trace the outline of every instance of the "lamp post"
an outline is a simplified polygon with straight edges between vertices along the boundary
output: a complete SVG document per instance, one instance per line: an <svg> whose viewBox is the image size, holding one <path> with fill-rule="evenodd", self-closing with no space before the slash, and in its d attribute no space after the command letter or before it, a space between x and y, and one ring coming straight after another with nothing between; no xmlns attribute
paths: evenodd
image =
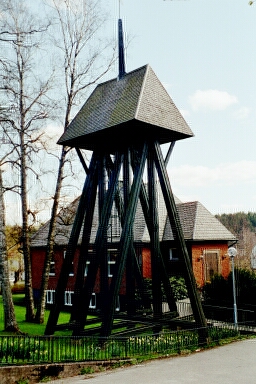
<svg viewBox="0 0 256 384"><path fill-rule="evenodd" d="M237 249L233 247L230 247L228 250L228 255L229 255L231 259L232 271L232 275L233 293L234 313L234 322L236 329L238 325L237 315L237 311L236 296L236 286L235 281L234 264L234 258L237 254Z"/></svg>

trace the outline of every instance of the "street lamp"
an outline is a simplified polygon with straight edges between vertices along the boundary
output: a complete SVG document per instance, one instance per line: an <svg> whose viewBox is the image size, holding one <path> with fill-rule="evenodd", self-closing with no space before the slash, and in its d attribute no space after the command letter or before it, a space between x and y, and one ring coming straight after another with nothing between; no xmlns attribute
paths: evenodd
<svg viewBox="0 0 256 384"><path fill-rule="evenodd" d="M230 247L228 250L228 255L229 255L231 259L232 269L232 274L233 292L234 312L234 322L236 329L238 324L237 316L237 312L236 295L236 288L235 281L234 264L234 258L237 254L237 249L233 247Z"/></svg>

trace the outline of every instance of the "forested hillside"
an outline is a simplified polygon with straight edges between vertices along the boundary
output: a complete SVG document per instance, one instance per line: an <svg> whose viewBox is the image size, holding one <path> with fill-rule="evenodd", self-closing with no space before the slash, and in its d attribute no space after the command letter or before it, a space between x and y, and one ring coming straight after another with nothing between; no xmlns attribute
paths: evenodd
<svg viewBox="0 0 256 384"><path fill-rule="evenodd" d="M228 229L237 237L238 241L237 245L238 251L238 256L236 259L236 266L243 268L251 268L251 256L253 247L256 245L256 213L250 212L247 213L243 212L236 212L238 213L216 215L216 218Z"/></svg>
<svg viewBox="0 0 256 384"><path fill-rule="evenodd" d="M241 212L236 212L238 213L230 214L226 214L216 215L216 216L221 222L227 228L234 234L238 236L244 229L248 229L253 232L255 232L256 228L256 213L248 212L249 213Z"/></svg>

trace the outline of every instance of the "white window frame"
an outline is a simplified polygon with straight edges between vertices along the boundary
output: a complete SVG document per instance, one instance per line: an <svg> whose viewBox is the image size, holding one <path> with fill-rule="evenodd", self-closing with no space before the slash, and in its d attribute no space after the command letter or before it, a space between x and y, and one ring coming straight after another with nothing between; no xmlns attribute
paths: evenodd
<svg viewBox="0 0 256 384"><path fill-rule="evenodd" d="M113 277L113 274L111 272L111 265L115 265L116 263L116 261L114 260L110 260L110 253L112 252L116 252L116 254L118 250L116 249L108 249L108 277L111 277L109 278Z"/></svg>
<svg viewBox="0 0 256 384"><path fill-rule="evenodd" d="M115 311L118 312L120 311L120 299L119 294L116 299L116 306Z"/></svg>
<svg viewBox="0 0 256 384"><path fill-rule="evenodd" d="M88 273L88 269L90 264L90 261L86 261L86 264L84 273L84 277L87 277Z"/></svg>
<svg viewBox="0 0 256 384"><path fill-rule="evenodd" d="M72 293L73 295L74 291L65 291L64 294L64 305L67 306L72 306Z"/></svg>
<svg viewBox="0 0 256 384"><path fill-rule="evenodd" d="M169 260L172 261L178 261L179 259L179 257L178 256L174 257L173 255L173 251L174 249L177 253L177 248L169 248Z"/></svg>
<svg viewBox="0 0 256 384"><path fill-rule="evenodd" d="M54 271L55 271L55 261L53 260L54 261L50 261L50 269L51 271L51 266L54 266ZM49 272L49 276L55 276L55 272L51 272Z"/></svg>
<svg viewBox="0 0 256 384"><path fill-rule="evenodd" d="M92 293L91 298L89 305L89 308L92 309L96 309L96 293Z"/></svg>
<svg viewBox="0 0 256 384"><path fill-rule="evenodd" d="M54 296L55 290L46 290L46 304L54 304Z"/></svg>
<svg viewBox="0 0 256 384"><path fill-rule="evenodd" d="M108 231L107 235L108 239L110 242L115 241L115 240L120 238L121 234L121 224L120 222L118 213L116 209L113 210L110 217L110 222L108 227Z"/></svg>
<svg viewBox="0 0 256 384"><path fill-rule="evenodd" d="M74 276L74 261L72 261L72 269L73 271L69 273L69 276L72 276L70 277ZM64 250L63 253L63 258L65 259L66 254L66 250Z"/></svg>
<svg viewBox="0 0 256 384"><path fill-rule="evenodd" d="M108 277L111 277L109 278L113 277L113 274L111 272L111 265L115 265L117 263L114 261L109 260L108 263Z"/></svg>
<svg viewBox="0 0 256 384"><path fill-rule="evenodd" d="M74 263L72 260L72 266L71 264L72 270L73 271L69 273L69 276L74 276Z"/></svg>

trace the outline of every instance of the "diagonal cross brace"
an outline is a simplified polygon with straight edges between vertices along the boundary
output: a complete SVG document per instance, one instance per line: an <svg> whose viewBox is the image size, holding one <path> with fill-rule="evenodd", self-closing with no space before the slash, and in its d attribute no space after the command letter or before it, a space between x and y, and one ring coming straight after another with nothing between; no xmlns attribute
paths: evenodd
<svg viewBox="0 0 256 384"><path fill-rule="evenodd" d="M199 297L196 288L196 284L193 272L183 234L177 210L174 199L166 169L160 146L158 142L154 142L154 159L160 182L166 206L168 214L174 237L175 237L179 244L185 265L185 270L186 274L185 277L189 293L192 308L195 319L199 327L206 328L207 324ZM208 337L205 333L205 339Z"/></svg>

